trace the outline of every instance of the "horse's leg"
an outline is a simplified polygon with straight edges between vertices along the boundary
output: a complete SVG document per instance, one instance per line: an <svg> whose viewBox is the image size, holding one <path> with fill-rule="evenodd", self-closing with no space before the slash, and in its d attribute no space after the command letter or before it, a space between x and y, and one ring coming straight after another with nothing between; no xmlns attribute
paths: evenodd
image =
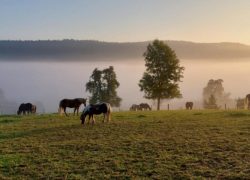
<svg viewBox="0 0 250 180"><path fill-rule="evenodd" d="M74 116L75 114L76 108L74 108Z"/></svg>
<svg viewBox="0 0 250 180"><path fill-rule="evenodd" d="M79 107L76 108L77 113L77 117L79 113Z"/></svg>
<svg viewBox="0 0 250 180"><path fill-rule="evenodd" d="M88 122L89 125L90 121L91 115L89 115Z"/></svg>
<svg viewBox="0 0 250 180"><path fill-rule="evenodd" d="M84 119L83 119L81 124L84 125L86 117L86 115Z"/></svg>
<svg viewBox="0 0 250 180"><path fill-rule="evenodd" d="M107 113L107 121L109 122L111 119L111 114L109 110Z"/></svg>
<svg viewBox="0 0 250 180"><path fill-rule="evenodd" d="M106 113L103 113L103 124L105 121Z"/></svg>
<svg viewBox="0 0 250 180"><path fill-rule="evenodd" d="M92 125L96 124L95 123L95 119L93 114L92 116Z"/></svg>
<svg viewBox="0 0 250 180"><path fill-rule="evenodd" d="M68 116L68 114L66 112L66 107L63 108L63 109L66 116Z"/></svg>

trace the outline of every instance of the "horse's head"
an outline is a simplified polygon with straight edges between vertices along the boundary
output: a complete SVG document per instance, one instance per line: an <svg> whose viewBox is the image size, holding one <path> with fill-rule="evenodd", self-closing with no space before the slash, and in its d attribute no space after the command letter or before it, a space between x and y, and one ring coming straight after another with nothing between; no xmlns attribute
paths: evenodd
<svg viewBox="0 0 250 180"><path fill-rule="evenodd" d="M84 124L87 114L86 114L83 112L80 117L80 119L82 122L82 124Z"/></svg>
<svg viewBox="0 0 250 180"><path fill-rule="evenodd" d="M85 121L87 115L89 115L90 105L89 105L85 107L80 117L80 119L82 122L83 125Z"/></svg>
<svg viewBox="0 0 250 180"><path fill-rule="evenodd" d="M84 103L85 108L86 107L87 99L83 98L80 99L80 100L83 105Z"/></svg>
<svg viewBox="0 0 250 180"><path fill-rule="evenodd" d="M84 99L83 103L86 108L87 99L88 98Z"/></svg>

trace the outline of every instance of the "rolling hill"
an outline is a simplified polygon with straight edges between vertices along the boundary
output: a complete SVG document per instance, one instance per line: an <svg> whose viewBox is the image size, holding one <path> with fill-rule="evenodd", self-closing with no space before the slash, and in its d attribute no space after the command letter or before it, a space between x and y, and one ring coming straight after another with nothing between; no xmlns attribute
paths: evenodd
<svg viewBox="0 0 250 180"><path fill-rule="evenodd" d="M121 43L113 42L107 42L84 40L50 40L28 41L14 41L2 40L0 43L0 60L7 59L43 59L66 60L73 59L84 60L88 59L101 60L105 59L112 60L131 59L135 59L142 58L142 55L150 41L140 42ZM170 47L174 49L177 55L181 59L229 59L246 58L250 58L250 46L238 43L198 43L183 41L165 41Z"/></svg>

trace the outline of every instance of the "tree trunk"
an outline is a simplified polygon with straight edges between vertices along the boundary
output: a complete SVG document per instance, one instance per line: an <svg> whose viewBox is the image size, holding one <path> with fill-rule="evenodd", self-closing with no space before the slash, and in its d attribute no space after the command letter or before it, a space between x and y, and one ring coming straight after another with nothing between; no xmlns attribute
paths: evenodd
<svg viewBox="0 0 250 180"><path fill-rule="evenodd" d="M160 98L158 98L157 101L157 110L160 110Z"/></svg>

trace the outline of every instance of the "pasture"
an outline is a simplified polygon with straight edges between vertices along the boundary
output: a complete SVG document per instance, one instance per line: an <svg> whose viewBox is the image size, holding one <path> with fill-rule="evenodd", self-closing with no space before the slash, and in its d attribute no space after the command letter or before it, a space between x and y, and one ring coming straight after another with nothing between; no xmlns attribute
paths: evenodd
<svg viewBox="0 0 250 180"><path fill-rule="evenodd" d="M117 112L113 113L111 122L103 124L101 120L103 116L96 116L96 124L92 126L87 124L83 127L78 116L72 116L67 117L54 114L22 116L0 116L0 179L106 179L167 179L171 178L180 179L201 178L232 179L250 179L250 111L208 111L204 110L196 111L177 110L173 111Z"/></svg>

